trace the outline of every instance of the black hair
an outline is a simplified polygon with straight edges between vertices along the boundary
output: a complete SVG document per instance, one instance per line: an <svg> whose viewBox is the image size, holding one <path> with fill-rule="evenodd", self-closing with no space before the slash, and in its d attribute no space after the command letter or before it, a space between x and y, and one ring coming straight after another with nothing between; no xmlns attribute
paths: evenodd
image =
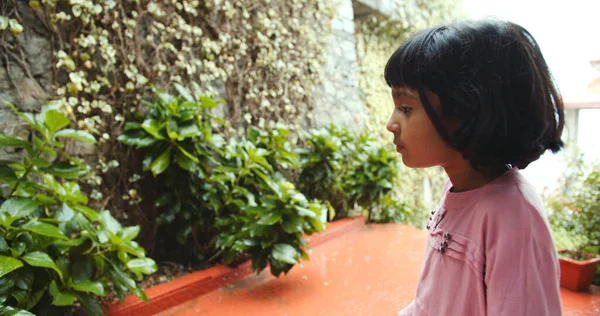
<svg viewBox="0 0 600 316"><path fill-rule="evenodd" d="M385 69L385 80L390 87L406 87L416 90L427 114L441 137L451 146L460 152L475 168L496 167L503 164L509 164L523 169L536 160L548 149L557 153L564 145L561 139L564 122L564 108L561 97L538 45L532 35L523 27L511 22L496 20L464 21L423 30L405 41L390 58ZM425 95L426 90L434 93L440 99L440 107L435 109Z"/></svg>

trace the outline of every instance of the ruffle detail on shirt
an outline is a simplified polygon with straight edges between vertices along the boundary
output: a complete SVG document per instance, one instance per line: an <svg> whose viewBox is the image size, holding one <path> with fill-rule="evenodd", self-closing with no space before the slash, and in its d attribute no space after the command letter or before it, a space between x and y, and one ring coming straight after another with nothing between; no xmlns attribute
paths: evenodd
<svg viewBox="0 0 600 316"><path fill-rule="evenodd" d="M479 247L472 241L460 235L449 232L451 236L451 240L444 240L444 231L439 229L429 233L431 238L428 238L428 244L435 250L437 255L442 256L448 256L465 262L470 269L474 271L477 278L483 281L484 279L484 271L485 259L483 255L479 250ZM448 241L448 246L443 254L437 251L440 248L443 241Z"/></svg>

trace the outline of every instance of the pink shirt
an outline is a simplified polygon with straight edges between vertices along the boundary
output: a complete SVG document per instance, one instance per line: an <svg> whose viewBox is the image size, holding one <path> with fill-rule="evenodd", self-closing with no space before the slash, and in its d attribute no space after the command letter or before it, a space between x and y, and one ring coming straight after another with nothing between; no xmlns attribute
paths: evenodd
<svg viewBox="0 0 600 316"><path fill-rule="evenodd" d="M542 202L538 194L517 169L513 168L482 188L458 193L449 192L450 183L446 184L445 192L430 223L429 238L415 299L411 304L401 311L398 315L441 315L458 316L501 315L514 316L561 315L561 306L559 290L559 267L557 255L550 233ZM445 240L447 244L442 254L439 250ZM434 229L440 215L445 213L444 217Z"/></svg>

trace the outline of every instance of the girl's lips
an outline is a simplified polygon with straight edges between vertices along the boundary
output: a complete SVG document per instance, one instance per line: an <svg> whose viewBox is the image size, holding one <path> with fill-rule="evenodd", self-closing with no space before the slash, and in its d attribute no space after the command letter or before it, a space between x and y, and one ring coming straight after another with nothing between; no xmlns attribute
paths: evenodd
<svg viewBox="0 0 600 316"><path fill-rule="evenodd" d="M404 146L398 145L396 145L396 151L399 152L405 149Z"/></svg>

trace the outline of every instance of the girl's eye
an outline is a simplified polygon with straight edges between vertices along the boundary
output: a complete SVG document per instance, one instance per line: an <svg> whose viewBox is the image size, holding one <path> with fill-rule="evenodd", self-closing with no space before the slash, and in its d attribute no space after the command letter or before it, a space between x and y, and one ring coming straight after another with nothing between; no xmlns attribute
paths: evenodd
<svg viewBox="0 0 600 316"><path fill-rule="evenodd" d="M400 105L402 106L399 106L396 108L404 114L408 114L412 109L412 108L404 106Z"/></svg>

